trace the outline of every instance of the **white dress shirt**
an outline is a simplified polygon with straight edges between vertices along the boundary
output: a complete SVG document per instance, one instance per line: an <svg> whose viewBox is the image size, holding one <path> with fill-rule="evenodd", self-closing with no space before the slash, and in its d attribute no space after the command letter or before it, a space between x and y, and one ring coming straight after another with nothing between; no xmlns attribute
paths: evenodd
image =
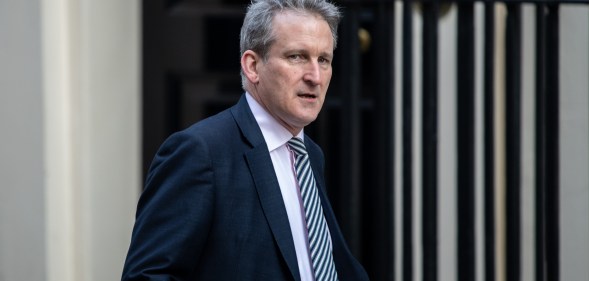
<svg viewBox="0 0 589 281"><path fill-rule="evenodd" d="M294 155L287 143L293 136L290 132L275 120L250 94L246 92L246 98L250 108L261 130L269 151L273 165L278 181L286 210L294 243L298 264L301 281L314 281L314 271L311 264L308 244L307 231L303 205L294 169ZM304 140L303 129L296 137Z"/></svg>

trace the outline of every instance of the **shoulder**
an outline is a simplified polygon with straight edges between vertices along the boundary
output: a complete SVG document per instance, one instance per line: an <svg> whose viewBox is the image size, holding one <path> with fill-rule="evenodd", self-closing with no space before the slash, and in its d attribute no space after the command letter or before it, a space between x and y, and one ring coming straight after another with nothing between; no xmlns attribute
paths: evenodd
<svg viewBox="0 0 589 281"><path fill-rule="evenodd" d="M211 153L209 149L213 149L216 143L218 145L234 137L238 130L232 117L228 110L224 111L195 123L187 128L172 134L164 140L157 151L155 161L165 158L171 157L178 158L188 158L196 156L200 158Z"/></svg>
<svg viewBox="0 0 589 281"><path fill-rule="evenodd" d="M227 109L217 114L199 121L184 129L170 135L161 146L168 145L179 146L183 143L193 143L208 144L221 142L230 138L235 134L238 133L238 128L228 108Z"/></svg>
<svg viewBox="0 0 589 281"><path fill-rule="evenodd" d="M223 143L233 139L241 139L240 136L244 130L254 130L251 128L255 126L249 123L255 123L255 120L243 95L236 104L214 115L199 121L187 128L172 135L172 137L191 138L195 138L212 142L219 142ZM250 125L244 127L243 124Z"/></svg>

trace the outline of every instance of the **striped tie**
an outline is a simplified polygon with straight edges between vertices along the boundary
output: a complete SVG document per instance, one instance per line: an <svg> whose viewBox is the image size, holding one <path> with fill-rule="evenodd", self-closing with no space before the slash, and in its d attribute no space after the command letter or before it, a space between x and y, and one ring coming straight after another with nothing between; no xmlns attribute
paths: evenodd
<svg viewBox="0 0 589 281"><path fill-rule="evenodd" d="M311 259L315 273L315 277L316 281L333 280L338 280L337 274L333 260L331 240L324 215L314 177L310 164L307 152L303 142L298 138L293 138L287 142L296 155L295 160L295 168L305 211L305 216L308 230L309 248L311 255Z"/></svg>

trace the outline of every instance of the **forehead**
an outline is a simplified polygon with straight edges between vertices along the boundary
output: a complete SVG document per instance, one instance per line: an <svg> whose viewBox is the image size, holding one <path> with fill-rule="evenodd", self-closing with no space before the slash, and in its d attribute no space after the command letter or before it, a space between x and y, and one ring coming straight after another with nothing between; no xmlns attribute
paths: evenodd
<svg viewBox="0 0 589 281"><path fill-rule="evenodd" d="M279 12L275 15L272 21L272 28L273 36L276 41L290 41L307 40L320 41L326 44L328 40L333 49L333 35L329 24L318 14L301 12L301 11L288 10Z"/></svg>

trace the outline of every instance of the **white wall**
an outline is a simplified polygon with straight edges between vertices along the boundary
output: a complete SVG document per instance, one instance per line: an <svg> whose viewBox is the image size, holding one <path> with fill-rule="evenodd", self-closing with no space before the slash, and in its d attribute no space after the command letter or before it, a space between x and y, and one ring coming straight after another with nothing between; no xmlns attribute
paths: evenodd
<svg viewBox="0 0 589 281"><path fill-rule="evenodd" d="M0 0L0 179L0 281L27 280L119 280L130 236L136 202L140 188L140 113L140 1L92 0Z"/></svg>
<svg viewBox="0 0 589 281"><path fill-rule="evenodd" d="M0 0L0 180L0 281L25 280L42 280L45 272L45 260L44 239L45 235L44 212L43 121L43 106L41 60L40 5L38 1Z"/></svg>

